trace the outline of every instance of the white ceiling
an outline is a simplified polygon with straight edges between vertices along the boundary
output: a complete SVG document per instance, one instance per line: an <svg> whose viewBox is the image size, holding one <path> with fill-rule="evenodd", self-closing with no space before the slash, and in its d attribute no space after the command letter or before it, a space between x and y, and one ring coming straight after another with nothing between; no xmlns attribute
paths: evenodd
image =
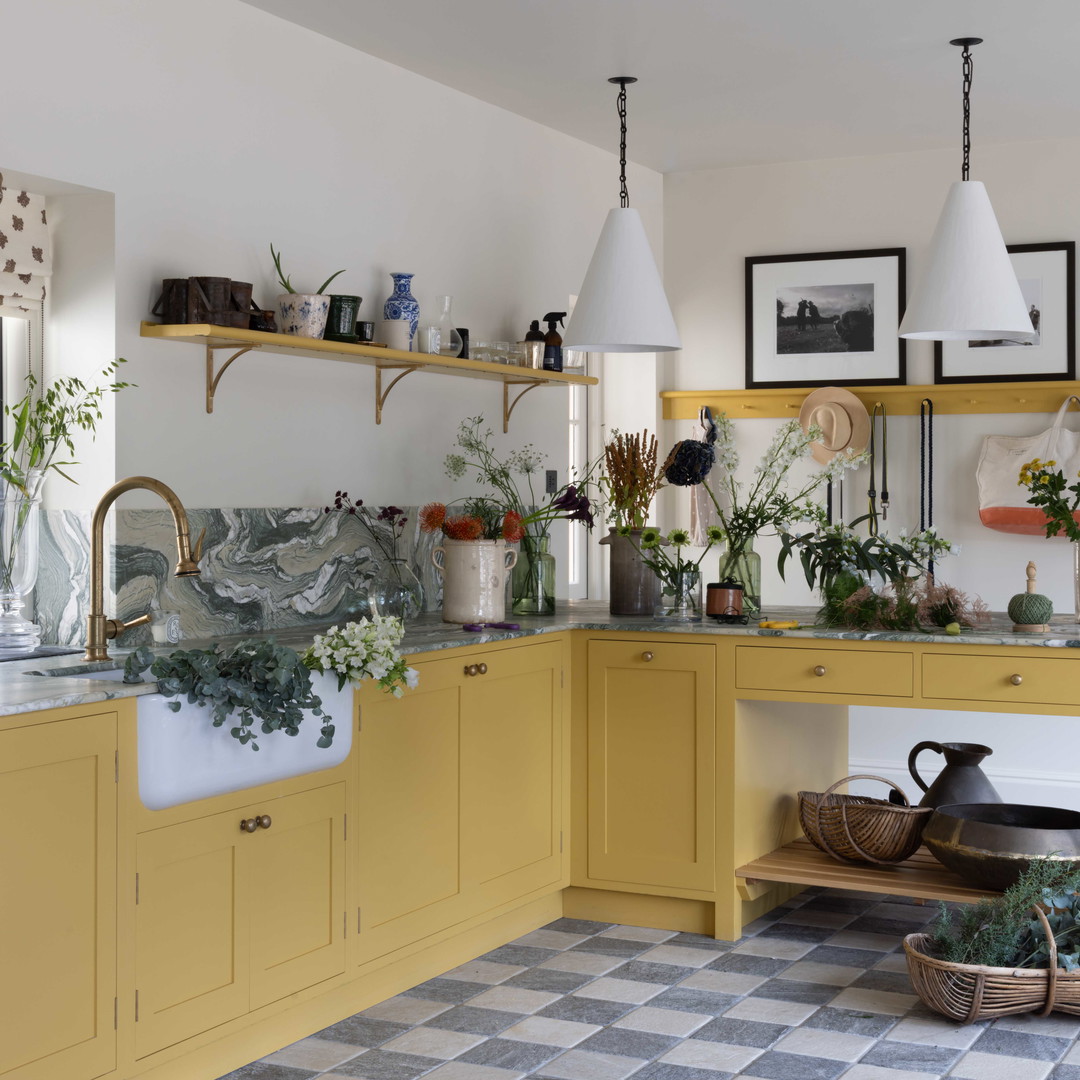
<svg viewBox="0 0 1080 1080"><path fill-rule="evenodd" d="M951 37L980 36L986 41L974 50L972 178L978 178L978 143L1080 135L1080 4L1075 0L701 0L301 0L245 0L254 6L439 82L608 150L618 149L617 88L605 82L608 76L633 75L641 81L629 88L628 158L662 172L769 162L912 151L960 145L960 50L946 44Z"/></svg>

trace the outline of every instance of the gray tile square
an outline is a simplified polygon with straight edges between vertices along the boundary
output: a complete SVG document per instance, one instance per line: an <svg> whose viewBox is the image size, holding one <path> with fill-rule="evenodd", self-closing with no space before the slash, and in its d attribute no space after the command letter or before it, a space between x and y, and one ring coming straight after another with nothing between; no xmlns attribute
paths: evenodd
<svg viewBox="0 0 1080 1080"><path fill-rule="evenodd" d="M970 1051L1044 1061L1058 1061L1065 1053L1071 1044L1067 1039L1049 1036L1039 1036L990 1026L972 1045Z"/></svg>
<svg viewBox="0 0 1080 1080"><path fill-rule="evenodd" d="M848 913L855 915L864 914L874 905L876 898L859 899L825 894L807 901L803 906L806 910Z"/></svg>
<svg viewBox="0 0 1080 1080"><path fill-rule="evenodd" d="M495 1035L522 1019L522 1014L505 1012L500 1010L473 1007L465 1005L455 1007L428 1020L425 1026L484 1035Z"/></svg>
<svg viewBox="0 0 1080 1080"><path fill-rule="evenodd" d="M865 972L849 985L857 988L883 991L894 993L910 994L914 992L910 978L906 972L891 972L883 970L871 970Z"/></svg>
<svg viewBox="0 0 1080 1080"><path fill-rule="evenodd" d="M409 1030L410 1025L368 1018L361 1015L354 1015L313 1034L314 1037L362 1047L373 1048Z"/></svg>
<svg viewBox="0 0 1080 1080"><path fill-rule="evenodd" d="M548 968L533 968L512 977L501 985L505 987L513 987L564 994L569 993L591 981L595 976L571 972L566 972Z"/></svg>
<svg viewBox="0 0 1080 1080"><path fill-rule="evenodd" d="M660 984L673 985L694 973L695 968L641 961L630 961L607 973L607 977Z"/></svg>
<svg viewBox="0 0 1080 1080"><path fill-rule="evenodd" d="M768 977L775 976L791 965L791 960L773 958L745 953L732 952L709 963L705 969ZM882 954L874 954L877 958Z"/></svg>
<svg viewBox="0 0 1080 1080"><path fill-rule="evenodd" d="M377 1050L372 1050L336 1067L333 1071L335 1075L341 1075L368 1080L414 1080L438 1065L438 1060L413 1055Z"/></svg>
<svg viewBox="0 0 1080 1080"><path fill-rule="evenodd" d="M897 1021L895 1017L856 1012L849 1010L837 1009L826 1006L817 1010L804 1022L806 1027L877 1038L883 1035L893 1027Z"/></svg>
<svg viewBox="0 0 1080 1080"><path fill-rule="evenodd" d="M647 1065L633 1075L633 1080L730 1080L735 1074L691 1067L661 1062L656 1062Z"/></svg>
<svg viewBox="0 0 1080 1080"><path fill-rule="evenodd" d="M439 978L434 978L405 991L404 995L452 1004L459 1004L491 988L489 984Z"/></svg>
<svg viewBox="0 0 1080 1080"><path fill-rule="evenodd" d="M802 1003L824 1005L838 994L839 987L791 980L777 980L766 983L752 991L750 996L768 998Z"/></svg>
<svg viewBox="0 0 1080 1080"><path fill-rule="evenodd" d="M666 940L663 944L703 948L713 950L731 948L730 943L718 940L706 935L682 932Z"/></svg>
<svg viewBox="0 0 1080 1080"><path fill-rule="evenodd" d="M572 946L568 952L581 951L590 953L616 957L632 958L643 952L655 947L657 943L604 936L597 936Z"/></svg>
<svg viewBox="0 0 1080 1080"><path fill-rule="evenodd" d="M479 957L480 960L497 963L510 964L525 967L532 967L558 954L559 950L512 944L507 944Z"/></svg>
<svg viewBox="0 0 1080 1080"><path fill-rule="evenodd" d="M1069 1064L1063 1064L1057 1066L1050 1075L1049 1080L1080 1080L1080 1066Z"/></svg>
<svg viewBox="0 0 1080 1080"><path fill-rule="evenodd" d="M676 986L662 992L651 999L648 1003L651 1007L698 1013L716 1017L723 1013L735 1003L737 996L709 991L698 990Z"/></svg>
<svg viewBox="0 0 1080 1080"><path fill-rule="evenodd" d="M921 1044L916 1044L893 1040L884 1040L873 1047L860 1060L861 1064L872 1065L899 1070L944 1074L957 1060L961 1054L959 1049Z"/></svg>
<svg viewBox="0 0 1080 1080"><path fill-rule="evenodd" d="M455 1061L525 1072L530 1072L551 1059L565 1052L564 1047L532 1043L506 1039L491 1038L460 1055Z"/></svg>
<svg viewBox="0 0 1080 1080"><path fill-rule="evenodd" d="M726 1017L721 1017L711 1021L692 1034L691 1038L742 1046L751 1046L759 1048L766 1048L770 1046L791 1029L784 1025Z"/></svg>
<svg viewBox="0 0 1080 1080"><path fill-rule="evenodd" d="M573 1021L604 1026L608 1025L636 1007L634 1004L579 997L567 996L540 1010L535 1015L557 1019Z"/></svg>
<svg viewBox="0 0 1080 1080"><path fill-rule="evenodd" d="M910 921L865 915L858 918L843 928L846 932L853 932L870 933L895 937L899 943L904 937L915 929Z"/></svg>
<svg viewBox="0 0 1080 1080"><path fill-rule="evenodd" d="M591 1036L575 1047L579 1050L650 1060L660 1055L682 1040L678 1037L646 1032L627 1028L608 1028Z"/></svg>
<svg viewBox="0 0 1080 1080"><path fill-rule="evenodd" d="M611 928L617 924L569 918L561 918L543 926L544 929L576 934L594 935Z"/></svg>
<svg viewBox="0 0 1080 1080"><path fill-rule="evenodd" d="M871 968L882 960L883 953L872 950L865 950L825 944L817 947L803 957L804 960L832 965L856 967L866 969Z"/></svg>
<svg viewBox="0 0 1080 1080"><path fill-rule="evenodd" d="M262 1062L253 1062L218 1079L221 1080L309 1080L319 1074L306 1069L300 1069Z"/></svg>
<svg viewBox="0 0 1080 1080"><path fill-rule="evenodd" d="M791 941L821 943L834 935L838 930L834 927L820 927L803 924L791 923L777 923L764 929L756 936L761 939L772 939L779 938ZM854 929L854 923L843 929L848 930Z"/></svg>
<svg viewBox="0 0 1080 1080"><path fill-rule="evenodd" d="M756 1059L741 1075L760 1080L834 1080L851 1067L848 1062L770 1051Z"/></svg>

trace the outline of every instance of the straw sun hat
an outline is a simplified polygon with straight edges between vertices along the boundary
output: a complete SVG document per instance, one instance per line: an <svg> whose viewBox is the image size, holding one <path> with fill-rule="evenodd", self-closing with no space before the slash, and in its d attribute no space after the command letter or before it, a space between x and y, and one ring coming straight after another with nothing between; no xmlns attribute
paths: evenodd
<svg viewBox="0 0 1080 1080"><path fill-rule="evenodd" d="M823 387L810 393L803 402L799 415L799 423L805 432L815 423L822 431L822 439L811 444L812 457L821 464L826 464L838 454L846 451L855 454L863 452L868 444L871 428L871 420L866 408L853 393L838 387Z"/></svg>

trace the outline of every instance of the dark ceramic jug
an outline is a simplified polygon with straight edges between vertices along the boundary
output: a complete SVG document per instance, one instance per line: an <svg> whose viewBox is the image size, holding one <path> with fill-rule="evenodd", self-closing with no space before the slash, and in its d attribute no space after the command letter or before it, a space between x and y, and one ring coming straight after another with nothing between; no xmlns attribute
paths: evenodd
<svg viewBox="0 0 1080 1080"><path fill-rule="evenodd" d="M941 743L925 741L916 745L909 754L908 765L910 774L925 794L918 805L922 807L934 807L956 803L1001 803L1002 799L979 766L980 762L994 751L990 748L980 744L956 743ZM916 769L915 763L919 752L928 749L945 756L946 766L928 789Z"/></svg>

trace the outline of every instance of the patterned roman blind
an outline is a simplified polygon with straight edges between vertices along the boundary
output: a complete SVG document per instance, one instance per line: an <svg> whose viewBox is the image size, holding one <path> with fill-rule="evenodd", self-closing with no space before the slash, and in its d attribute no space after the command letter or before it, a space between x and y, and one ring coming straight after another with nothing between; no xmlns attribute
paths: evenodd
<svg viewBox="0 0 1080 1080"><path fill-rule="evenodd" d="M44 196L3 186L3 178L0 174L0 315L6 310L25 316L28 311L39 310L46 293L47 282L52 270L52 255Z"/></svg>

